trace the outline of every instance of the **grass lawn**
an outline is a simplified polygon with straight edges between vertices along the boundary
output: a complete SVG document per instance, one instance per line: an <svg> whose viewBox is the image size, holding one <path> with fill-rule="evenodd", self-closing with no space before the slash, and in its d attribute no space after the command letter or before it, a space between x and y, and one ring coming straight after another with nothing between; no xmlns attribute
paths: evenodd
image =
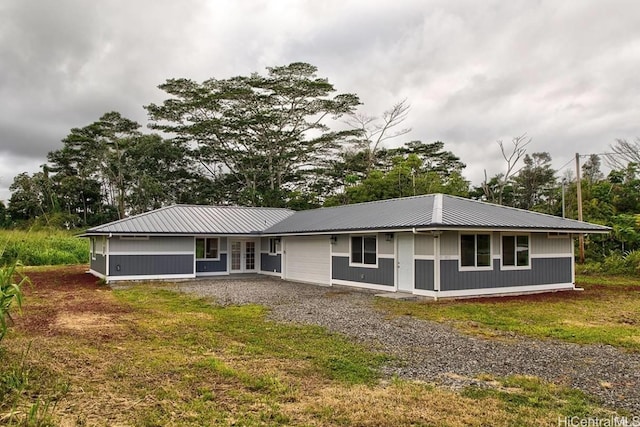
<svg viewBox="0 0 640 427"><path fill-rule="evenodd" d="M394 315L405 315L452 324L466 333L487 336L503 336L507 333L515 333L538 338L554 338L576 343L591 344L607 344L635 352L640 351L640 279L627 277L578 276L576 282L584 291L570 291L514 297L482 298L475 299L413 302L382 299L376 301L377 307Z"/></svg>
<svg viewBox="0 0 640 427"><path fill-rule="evenodd" d="M490 388L470 388L457 392L427 384L380 378L376 370L388 357L374 353L346 338L317 327L277 323L265 319L266 309L256 305L221 307L204 300L171 292L160 285L140 284L128 290L112 291L84 272L86 266L28 270L34 285L27 289L23 314L16 318L16 324L0 345L0 425L127 425L144 426L185 425L424 426L484 426L557 425L558 416L606 416L611 415L580 392L540 381L532 377L482 378ZM431 305L408 303L402 311L429 312Z"/></svg>

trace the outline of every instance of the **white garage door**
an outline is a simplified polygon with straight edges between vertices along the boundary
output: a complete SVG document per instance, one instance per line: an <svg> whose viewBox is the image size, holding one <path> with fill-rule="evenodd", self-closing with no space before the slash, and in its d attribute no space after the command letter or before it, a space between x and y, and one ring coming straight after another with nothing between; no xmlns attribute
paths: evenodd
<svg viewBox="0 0 640 427"><path fill-rule="evenodd" d="M329 284L330 266L330 241L329 236L313 236L309 237L289 237L285 238L285 278L288 280L324 284Z"/></svg>

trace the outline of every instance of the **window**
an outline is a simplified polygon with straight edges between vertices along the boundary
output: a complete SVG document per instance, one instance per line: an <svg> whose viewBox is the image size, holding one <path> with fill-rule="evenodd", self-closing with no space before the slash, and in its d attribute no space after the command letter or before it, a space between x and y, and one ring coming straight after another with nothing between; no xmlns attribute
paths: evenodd
<svg viewBox="0 0 640 427"><path fill-rule="evenodd" d="M370 236L351 236L351 264L377 265L377 239L375 235Z"/></svg>
<svg viewBox="0 0 640 427"><path fill-rule="evenodd" d="M219 259L218 238L196 238L196 259Z"/></svg>
<svg viewBox="0 0 640 427"><path fill-rule="evenodd" d="M502 238L502 265L506 267L529 267L529 236L525 235L504 235Z"/></svg>
<svg viewBox="0 0 640 427"><path fill-rule="evenodd" d="M270 238L269 241L269 254L273 255L277 254L279 243L279 238Z"/></svg>
<svg viewBox="0 0 640 427"><path fill-rule="evenodd" d="M460 242L461 254L460 263L461 267L491 267L491 236L488 234L462 234L460 237Z"/></svg>

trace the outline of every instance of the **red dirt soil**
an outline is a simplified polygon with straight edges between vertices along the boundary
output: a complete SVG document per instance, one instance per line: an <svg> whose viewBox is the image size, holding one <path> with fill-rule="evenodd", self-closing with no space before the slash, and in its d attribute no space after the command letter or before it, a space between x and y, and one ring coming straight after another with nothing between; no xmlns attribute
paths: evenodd
<svg viewBox="0 0 640 427"><path fill-rule="evenodd" d="M129 308L117 302L108 286L101 284L97 278L87 273L87 266L71 266L67 267L58 267L47 270L29 271L25 272L33 284L23 286L24 296L22 315L14 316L15 326L19 329L42 335L56 335L91 330L91 335L106 338L110 335L108 326L117 322L117 318L126 313L131 312ZM51 304L52 299L56 304ZM46 300L46 304L41 303Z"/></svg>

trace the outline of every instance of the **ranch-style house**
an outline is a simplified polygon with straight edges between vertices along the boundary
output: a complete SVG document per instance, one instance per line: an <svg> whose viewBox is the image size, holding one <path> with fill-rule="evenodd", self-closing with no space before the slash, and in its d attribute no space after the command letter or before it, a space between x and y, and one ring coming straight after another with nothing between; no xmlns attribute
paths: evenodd
<svg viewBox="0 0 640 427"><path fill-rule="evenodd" d="M344 285L394 292L405 292L437 298L537 292L574 289L574 238L581 234L610 232L608 227L441 194L426 195L295 212L289 209L227 206L173 205L89 229L83 236L90 237L91 259L89 272L110 282L124 280L184 279L206 276L252 273L274 276L285 280L325 285Z"/></svg>

